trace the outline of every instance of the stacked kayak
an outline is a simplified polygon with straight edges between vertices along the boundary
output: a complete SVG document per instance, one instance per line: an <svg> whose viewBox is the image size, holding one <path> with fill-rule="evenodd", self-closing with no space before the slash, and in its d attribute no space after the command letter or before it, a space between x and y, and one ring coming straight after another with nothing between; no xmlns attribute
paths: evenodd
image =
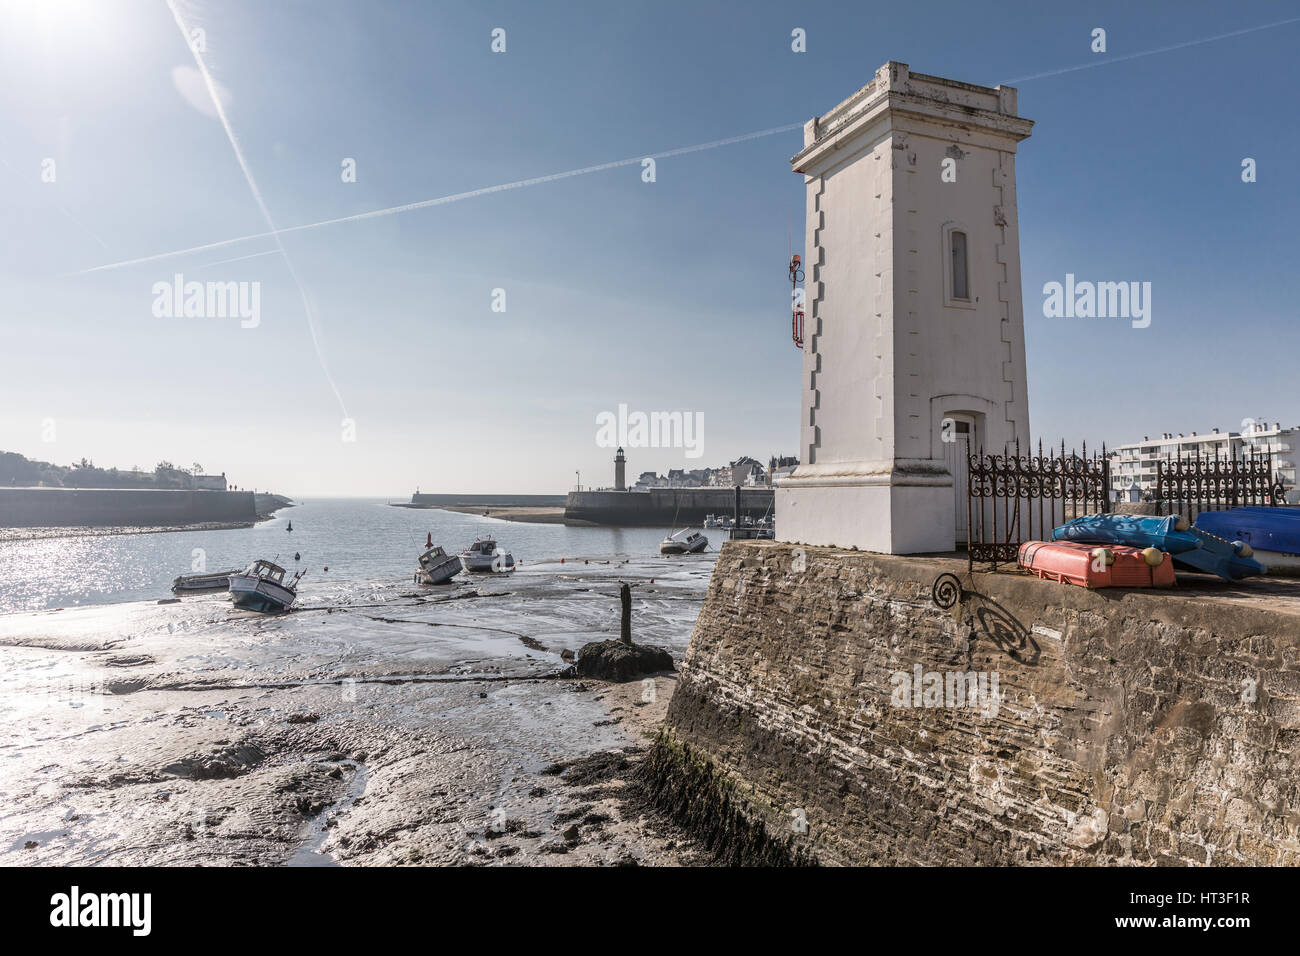
<svg viewBox="0 0 1300 956"><path fill-rule="evenodd" d="M1099 514L1082 517L1054 529L1052 535L1054 541L1069 541L1087 544L1122 545L1139 548L1156 548L1171 555L1174 564L1188 570L1212 573L1230 582L1265 573L1265 567L1251 558L1252 550L1250 545L1241 540L1229 541L1200 528L1190 527L1185 519L1179 516L1142 516L1115 514Z"/></svg>
<svg viewBox="0 0 1300 956"><path fill-rule="evenodd" d="M1255 554L1272 574L1300 575L1300 508L1282 507L1243 507L1225 511L1203 512L1197 516L1194 529L1225 539L1243 542L1254 550Z"/></svg>
<svg viewBox="0 0 1300 956"><path fill-rule="evenodd" d="M1099 546L1080 542L1066 540L1054 542L1030 541L1021 545L1018 555L1018 565L1041 578L1091 588L1120 587L1171 587L1175 585L1175 573L1172 560L1168 554L1154 547L1141 548L1119 544Z"/></svg>

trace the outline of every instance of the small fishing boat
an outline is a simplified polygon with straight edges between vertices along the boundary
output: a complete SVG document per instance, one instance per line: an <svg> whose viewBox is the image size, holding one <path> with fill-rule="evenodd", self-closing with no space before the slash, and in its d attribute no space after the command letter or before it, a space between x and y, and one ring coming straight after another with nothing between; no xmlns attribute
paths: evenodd
<svg viewBox="0 0 1300 956"><path fill-rule="evenodd" d="M708 538L700 532L690 532L688 528L664 538L660 545L660 553L666 555L676 555L692 553L699 553L705 550L709 543Z"/></svg>
<svg viewBox="0 0 1300 956"><path fill-rule="evenodd" d="M433 585L447 582L464 569L460 556L447 554L441 546L428 546L418 559L419 568L415 573L415 583Z"/></svg>
<svg viewBox="0 0 1300 956"><path fill-rule="evenodd" d="M707 529L716 528L721 528L722 524L721 520L716 514L707 514L703 523L703 527Z"/></svg>
<svg viewBox="0 0 1300 956"><path fill-rule="evenodd" d="M1045 542L1028 540L1021 545L1018 552L1018 563L1021 568L1044 579L1091 588L1124 587L1138 588L1173 587L1176 579L1172 560L1168 554L1153 547L1142 549L1125 545L1096 546L1074 541Z"/></svg>
<svg viewBox="0 0 1300 956"><path fill-rule="evenodd" d="M494 538L477 540L459 556L466 571L478 573L500 571L510 571L514 569L514 558L509 552L502 552Z"/></svg>
<svg viewBox="0 0 1300 956"><path fill-rule="evenodd" d="M1194 528L1230 541L1242 541L1253 549L1253 556L1266 566L1270 575L1300 576L1300 508L1252 506L1214 512L1202 512L1197 517Z"/></svg>
<svg viewBox="0 0 1300 956"><path fill-rule="evenodd" d="M228 590L230 576L239 573L237 569L233 570L177 576L174 580L172 586L173 592L196 592L201 591Z"/></svg>
<svg viewBox="0 0 1300 956"><path fill-rule="evenodd" d="M229 589L235 606L266 613L286 611L296 599L296 586L303 572L296 573L289 583L285 582L285 570L272 562L259 559L243 572L232 574L229 579Z"/></svg>

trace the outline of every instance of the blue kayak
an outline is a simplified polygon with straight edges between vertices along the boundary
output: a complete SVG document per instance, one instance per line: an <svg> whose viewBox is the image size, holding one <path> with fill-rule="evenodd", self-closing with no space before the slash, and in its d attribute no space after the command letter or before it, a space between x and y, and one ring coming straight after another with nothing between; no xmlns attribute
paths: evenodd
<svg viewBox="0 0 1300 956"><path fill-rule="evenodd" d="M1202 541L1189 531L1179 531L1176 526L1180 521L1178 516L1147 516L1116 514L1096 514L1078 518L1054 529L1052 533L1052 541L1064 540L1100 544L1122 544L1140 548L1153 547L1174 554L1200 548Z"/></svg>
<svg viewBox="0 0 1300 956"><path fill-rule="evenodd" d="M1285 554L1300 555L1300 508L1274 507L1243 507L1226 511L1202 512L1196 519L1195 528L1226 539L1244 541L1254 549Z"/></svg>

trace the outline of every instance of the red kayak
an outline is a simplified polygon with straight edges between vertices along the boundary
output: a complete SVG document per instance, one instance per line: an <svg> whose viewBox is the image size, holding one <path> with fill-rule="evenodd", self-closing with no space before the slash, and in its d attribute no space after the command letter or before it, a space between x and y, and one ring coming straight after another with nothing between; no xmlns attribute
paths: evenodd
<svg viewBox="0 0 1300 956"><path fill-rule="evenodd" d="M1021 545L1018 555L1019 566L1044 579L1091 588L1119 587L1140 588L1175 586L1175 573L1170 555L1155 548L1140 548L1117 544L1097 545L1071 541L1042 542L1029 540Z"/></svg>

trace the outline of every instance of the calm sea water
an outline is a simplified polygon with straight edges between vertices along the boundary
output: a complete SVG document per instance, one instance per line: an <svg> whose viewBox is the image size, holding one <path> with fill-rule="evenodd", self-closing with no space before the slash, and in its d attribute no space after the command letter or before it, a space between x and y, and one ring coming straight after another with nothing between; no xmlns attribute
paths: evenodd
<svg viewBox="0 0 1300 956"><path fill-rule="evenodd" d="M74 537L0 543L0 613L171 597L171 583L177 575L189 574L200 556L211 571L245 567L256 558L272 559L291 570L307 569L305 581L314 591L327 582L331 590L350 591L379 583L410 582L427 533L450 552L461 551L478 537L490 535L524 564L568 558L611 560L655 554L667 528L570 527L560 524L531 524L442 511L393 507L379 499L320 499L282 510L274 519L247 529ZM721 543L721 532L711 532L714 551Z"/></svg>

